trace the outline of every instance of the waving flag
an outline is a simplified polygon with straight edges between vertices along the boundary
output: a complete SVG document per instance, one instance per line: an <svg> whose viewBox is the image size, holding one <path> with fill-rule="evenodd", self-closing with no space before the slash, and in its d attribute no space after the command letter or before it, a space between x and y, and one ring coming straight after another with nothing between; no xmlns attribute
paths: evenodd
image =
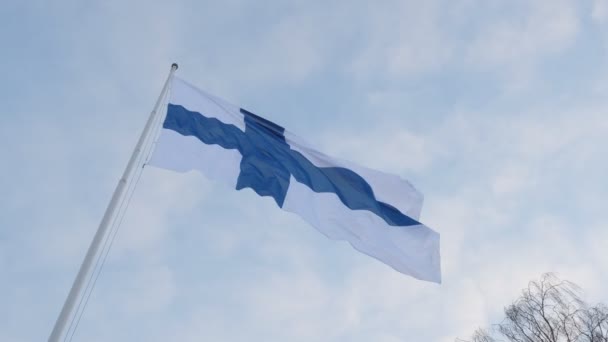
<svg viewBox="0 0 608 342"><path fill-rule="evenodd" d="M166 117L149 164L155 166L181 172L197 170L212 179L221 181L237 189L250 188L261 196L271 196L280 208L297 214L330 239L347 241L356 249L385 263L400 272L419 279L440 283L439 234L418 221L422 203L422 195L408 182L397 176L369 169L322 154L282 127L250 112L204 92L176 77L172 81L171 93Z"/></svg>

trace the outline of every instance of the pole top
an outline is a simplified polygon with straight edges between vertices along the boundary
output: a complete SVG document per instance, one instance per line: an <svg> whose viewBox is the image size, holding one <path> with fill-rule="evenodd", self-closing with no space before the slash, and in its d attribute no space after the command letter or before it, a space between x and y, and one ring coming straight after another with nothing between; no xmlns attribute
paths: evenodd
<svg viewBox="0 0 608 342"><path fill-rule="evenodd" d="M177 70L178 69L178 65L177 63L173 63L171 66L172 71L173 70Z"/></svg>

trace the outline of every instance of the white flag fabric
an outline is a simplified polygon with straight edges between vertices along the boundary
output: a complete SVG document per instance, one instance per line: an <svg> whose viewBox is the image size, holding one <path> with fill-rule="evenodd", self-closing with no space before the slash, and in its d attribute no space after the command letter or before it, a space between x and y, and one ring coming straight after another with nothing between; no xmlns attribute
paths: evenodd
<svg viewBox="0 0 608 342"><path fill-rule="evenodd" d="M379 260L400 272L427 281L441 283L439 234L418 221L423 201L422 195L408 182L397 176L366 168L320 153L282 127L250 112L207 93L174 76L166 117L148 165L181 172L197 170L211 179L220 181L236 189L250 188L260 195L272 197L280 208L297 214L330 239L347 241L357 250Z"/></svg>

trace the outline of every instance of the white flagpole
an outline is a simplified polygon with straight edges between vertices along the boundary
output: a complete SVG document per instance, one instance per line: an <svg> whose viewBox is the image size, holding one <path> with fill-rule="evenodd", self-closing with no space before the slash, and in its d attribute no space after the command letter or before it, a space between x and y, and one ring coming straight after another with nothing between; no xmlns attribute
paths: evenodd
<svg viewBox="0 0 608 342"><path fill-rule="evenodd" d="M178 68L177 64L173 63L168 77L165 83L138 141L122 176L117 185L103 217L96 233L91 243L68 295L47 342L58 342L64 330L69 318L73 312L76 300L81 294L82 289L86 276L90 271L93 261L99 250L100 245L106 234L117 206L126 189L127 181L140 155L143 144L148 135L152 125L155 120L159 107L164 96L167 91L170 81L174 73Z"/></svg>

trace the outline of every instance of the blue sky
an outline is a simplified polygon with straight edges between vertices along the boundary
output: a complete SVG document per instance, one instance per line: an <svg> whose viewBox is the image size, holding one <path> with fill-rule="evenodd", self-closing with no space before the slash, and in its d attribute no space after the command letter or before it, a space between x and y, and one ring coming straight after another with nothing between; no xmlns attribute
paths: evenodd
<svg viewBox="0 0 608 342"><path fill-rule="evenodd" d="M0 38L3 43L0 135L2 167L0 213L0 341L37 341L46 339L110 197L173 61L180 63L180 77L278 123L333 155L408 178L426 195L421 220L442 234L443 285L439 286L409 278L339 242L330 241L295 216L277 209L272 201L247 191L232 191L195 173L181 174L146 168L74 341L286 341L451 341L499 319L502 310L530 280L550 271L581 285L589 302L608 301L604 286L608 281L606 199L608 195L608 140L608 0L477 1L473 0L302 2L112 1L33 1L4 3L0 12Z"/></svg>

